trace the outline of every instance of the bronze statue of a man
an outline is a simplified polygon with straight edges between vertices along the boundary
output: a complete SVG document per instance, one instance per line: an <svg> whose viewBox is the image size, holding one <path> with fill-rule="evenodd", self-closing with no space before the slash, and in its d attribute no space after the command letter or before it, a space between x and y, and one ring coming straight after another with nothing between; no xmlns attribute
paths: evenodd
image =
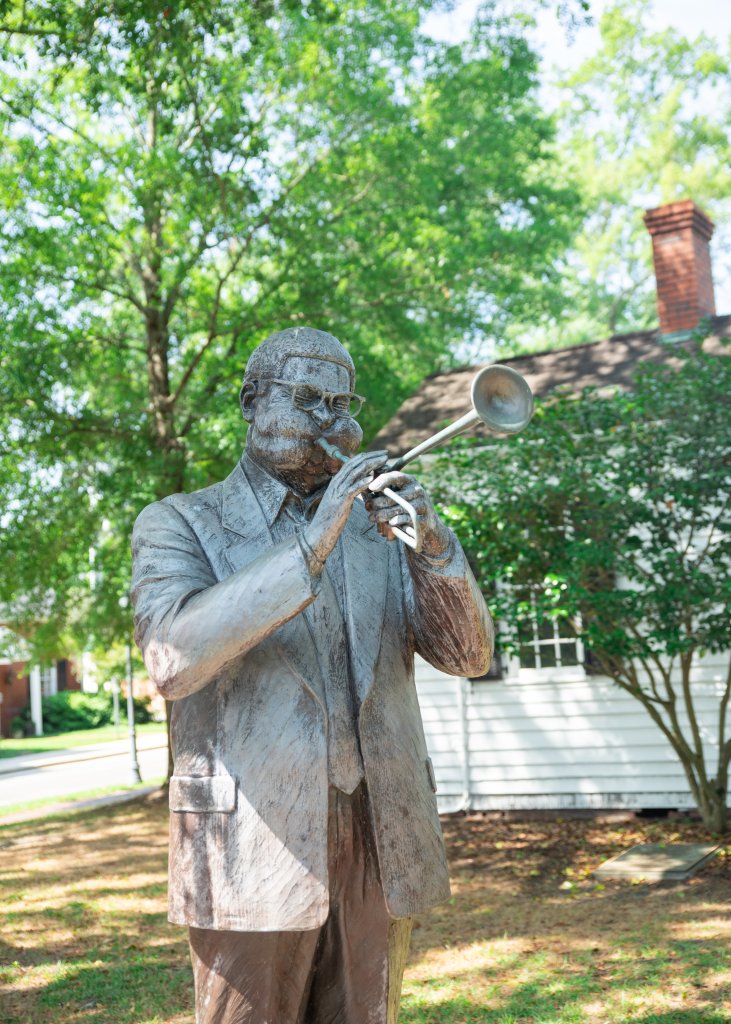
<svg viewBox="0 0 731 1024"><path fill-rule="evenodd" d="M401 473L382 473L386 452L356 453L363 435L354 417L360 405L352 360L336 338L319 330L297 327L270 336L254 351L246 367L240 406L249 425L244 456L225 480L193 494L175 494L146 508L136 522L133 542L136 637L152 680L173 705L172 734L175 771L171 780L170 921L189 926L198 1024L383 1024L395 1022L412 916L447 898L450 888L430 765L414 685L415 651L444 672L472 676L486 672L493 648L491 620L456 538L438 519L428 498L413 478ZM401 510L377 490L388 485L412 502L420 517L425 542L419 555L392 539L389 526L403 521ZM353 458L344 465L330 458L317 443L321 437Z"/></svg>

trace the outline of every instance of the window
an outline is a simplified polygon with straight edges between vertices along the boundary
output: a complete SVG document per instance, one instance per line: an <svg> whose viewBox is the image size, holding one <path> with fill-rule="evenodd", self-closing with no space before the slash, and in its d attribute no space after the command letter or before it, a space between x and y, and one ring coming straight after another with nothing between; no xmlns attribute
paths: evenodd
<svg viewBox="0 0 731 1024"><path fill-rule="evenodd" d="M589 664L590 653L580 639L581 621L579 617L560 613L563 587L559 579L548 577L539 584L516 584L500 581L497 586L499 591L505 593L510 587L519 602L518 614L522 615L515 630L499 619L495 618L496 640L496 652L487 673L470 679L473 683L492 682L503 679L524 682L583 681L588 674L601 674L595 663Z"/></svg>
<svg viewBox="0 0 731 1024"><path fill-rule="evenodd" d="M522 617L518 624L516 642L511 654L504 662L505 676L525 682L538 682L550 679L558 681L579 681L585 678L585 653L583 645L577 634L579 630L579 623L571 616L554 614L560 607L560 597L555 590L549 595L543 585L529 588L521 588L519 592L522 609Z"/></svg>
<svg viewBox="0 0 731 1024"><path fill-rule="evenodd" d="M519 646L518 657L521 668L537 669L574 667L583 665L584 657L583 646L577 636L571 620L567 617L547 618L539 614L535 593L531 592L527 597L532 613L521 621L518 632Z"/></svg>
<svg viewBox="0 0 731 1024"><path fill-rule="evenodd" d="M41 688L43 697L49 697L57 693L57 677L55 664L49 667L41 667Z"/></svg>

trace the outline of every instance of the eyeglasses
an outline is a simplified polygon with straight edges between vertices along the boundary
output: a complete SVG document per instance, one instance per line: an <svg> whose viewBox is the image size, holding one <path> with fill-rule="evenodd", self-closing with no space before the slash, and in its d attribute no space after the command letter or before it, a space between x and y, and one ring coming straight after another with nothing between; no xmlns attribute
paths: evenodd
<svg viewBox="0 0 731 1024"><path fill-rule="evenodd" d="M293 404L296 408L309 412L313 412L324 404L335 417L357 417L366 398L351 392L341 392L337 393L326 391L309 384L299 383L272 378L259 378L259 380L277 384L288 390Z"/></svg>

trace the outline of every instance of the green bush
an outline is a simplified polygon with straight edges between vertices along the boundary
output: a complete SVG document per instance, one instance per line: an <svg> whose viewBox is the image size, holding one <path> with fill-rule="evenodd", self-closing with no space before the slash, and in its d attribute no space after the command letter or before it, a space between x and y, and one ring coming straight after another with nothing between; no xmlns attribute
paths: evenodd
<svg viewBox="0 0 731 1024"><path fill-rule="evenodd" d="M111 694L105 693L90 694L78 691L65 691L42 699L43 732L47 735L54 735L77 730L97 728L111 723L113 719L113 702ZM16 735L23 735L32 733L32 722L30 705L26 705L11 723L11 734ZM141 724L152 721L149 698L134 698L135 722ZM126 719L126 702L120 698L120 719Z"/></svg>

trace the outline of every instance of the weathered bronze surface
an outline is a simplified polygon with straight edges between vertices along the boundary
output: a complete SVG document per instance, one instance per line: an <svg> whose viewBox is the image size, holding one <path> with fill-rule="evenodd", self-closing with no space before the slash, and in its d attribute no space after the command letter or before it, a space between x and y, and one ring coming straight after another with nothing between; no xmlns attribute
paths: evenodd
<svg viewBox="0 0 731 1024"><path fill-rule="evenodd" d="M236 1024L241 1020L272 1021L380 1021L396 1024L401 983L411 932L411 919L392 919L388 913L382 893L368 819L365 787L361 785L351 797L331 787L329 861L331 910L323 927L306 931L266 932L227 932L190 929L191 957L194 969L198 1019L214 1019L220 1024Z"/></svg>
<svg viewBox="0 0 731 1024"><path fill-rule="evenodd" d="M372 888L392 919L405 920L447 897L449 888L446 861L413 677L414 652L453 675L480 675L488 669L492 648L492 624L456 538L438 519L426 494L414 479L398 471L373 479L386 464L386 452L355 453L363 436L353 416L355 372L348 353L333 336L304 327L272 335L251 355L241 393L242 412L249 423L245 455L227 479L193 494L175 494L146 508L136 522L133 541L133 592L137 639L152 680L173 704L172 729L175 769L171 783L170 920L191 927L195 962L196 933L221 933L220 963L230 954L230 932L297 932L332 931L333 897L333 793L358 793L363 823L354 842L372 845L380 885ZM423 541L421 554L391 542L391 527L405 522L401 510L378 489L392 487L416 509ZM269 1020L255 1009L227 1018L223 996L205 1005L198 999L198 1024ZM310 971L315 992L333 963L324 941L313 943ZM388 932L385 940L364 945L364 955L388 958ZM345 465L327 456L317 442L321 437L351 459ZM345 1008L337 1019L355 1024L362 1019ZM294 1024L300 1018L282 1013L278 1024ZM289 961L286 941L278 955Z"/></svg>

